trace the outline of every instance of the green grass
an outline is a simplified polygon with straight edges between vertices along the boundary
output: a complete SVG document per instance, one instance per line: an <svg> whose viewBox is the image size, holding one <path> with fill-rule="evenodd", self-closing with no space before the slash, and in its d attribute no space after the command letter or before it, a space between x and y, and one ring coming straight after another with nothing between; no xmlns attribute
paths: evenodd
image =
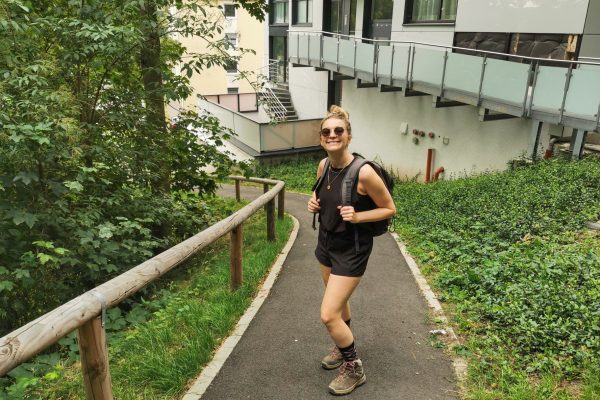
<svg viewBox="0 0 600 400"><path fill-rule="evenodd" d="M579 162L549 161L505 172L426 185L409 183L397 185L395 196L398 212L396 228L451 314L464 343L458 351L469 358L470 366L465 392L465 399L600 399L598 365L600 357L600 242L598 234L584 229L584 221L600 219L600 159L588 158Z"/></svg>
<svg viewBox="0 0 600 400"><path fill-rule="evenodd" d="M284 162L280 164L263 166L264 165L257 165L254 173L257 177L283 180L286 185L286 190L301 193L310 194L313 186L316 180L316 176L319 160L311 158L309 159L300 159Z"/></svg>
<svg viewBox="0 0 600 400"><path fill-rule="evenodd" d="M149 302L155 310L146 323L140 323L128 329L119 331L109 336L109 356L114 396L118 399L171 399L180 397L212 356L215 349L229 334L250 303L265 275L286 242L293 224L289 217L276 223L277 240L274 244L266 241L266 221L264 215L260 213L244 225L244 279L242 287L233 293L229 289L229 251L228 240L222 239L183 267L189 272L189 278L174 284ZM69 399L84 398L80 367L77 363L58 371L61 379L43 379L44 384L35 392L43 399Z"/></svg>

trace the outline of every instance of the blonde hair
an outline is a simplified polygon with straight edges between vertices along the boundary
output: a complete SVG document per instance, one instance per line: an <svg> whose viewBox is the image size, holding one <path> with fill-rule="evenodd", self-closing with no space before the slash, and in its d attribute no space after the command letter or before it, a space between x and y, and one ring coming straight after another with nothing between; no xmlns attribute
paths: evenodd
<svg viewBox="0 0 600 400"><path fill-rule="evenodd" d="M330 108L326 115L321 122L320 129L326 121L331 118L339 119L344 121L347 130L350 135L351 133L351 125L349 119L349 113L339 106L334 104L330 106Z"/></svg>

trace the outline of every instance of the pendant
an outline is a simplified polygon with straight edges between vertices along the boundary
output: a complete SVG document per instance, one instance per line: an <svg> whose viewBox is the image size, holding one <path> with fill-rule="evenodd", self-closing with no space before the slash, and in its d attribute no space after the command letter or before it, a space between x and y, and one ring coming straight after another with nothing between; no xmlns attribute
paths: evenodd
<svg viewBox="0 0 600 400"><path fill-rule="evenodd" d="M327 185L327 190L330 190L331 186L329 185Z"/></svg>

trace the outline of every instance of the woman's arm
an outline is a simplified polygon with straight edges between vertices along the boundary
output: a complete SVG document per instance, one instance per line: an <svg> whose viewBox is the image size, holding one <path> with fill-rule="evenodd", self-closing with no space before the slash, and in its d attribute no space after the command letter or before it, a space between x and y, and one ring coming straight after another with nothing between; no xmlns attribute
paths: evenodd
<svg viewBox="0 0 600 400"><path fill-rule="evenodd" d="M390 218L396 214L396 208L393 199L390 194L382 179L373 168L370 164L366 164L359 170L359 180L357 190L360 195L367 195L376 203L377 208L367 211L355 212L353 206L349 206L339 207L341 216L344 221L348 221L352 223L357 223L372 222Z"/></svg>
<svg viewBox="0 0 600 400"><path fill-rule="evenodd" d="M318 200L315 192L313 192L311 197L308 202L308 211L312 213L316 213L320 211L319 198ZM326 159L325 157L324 159L320 161L318 168L317 175L317 180L320 178L323 172Z"/></svg>

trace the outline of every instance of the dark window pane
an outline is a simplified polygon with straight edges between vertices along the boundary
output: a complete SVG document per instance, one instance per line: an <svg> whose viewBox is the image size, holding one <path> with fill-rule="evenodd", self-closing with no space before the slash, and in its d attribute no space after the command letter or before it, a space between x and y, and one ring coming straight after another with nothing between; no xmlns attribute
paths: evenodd
<svg viewBox="0 0 600 400"><path fill-rule="evenodd" d="M272 22L276 24L283 23L287 23L287 2L275 2L274 4L273 2L272 12L273 16L272 17Z"/></svg>
<svg viewBox="0 0 600 400"><path fill-rule="evenodd" d="M230 73L234 73L237 72L237 62L233 60L229 60L225 65L225 70Z"/></svg>
<svg viewBox="0 0 600 400"><path fill-rule="evenodd" d="M455 20L456 18L457 8L457 4L458 0L444 0L443 3L441 13L441 19L444 20Z"/></svg>
<svg viewBox="0 0 600 400"><path fill-rule="evenodd" d="M226 17L234 17L236 16L236 12L235 7L233 4L225 4L224 7L224 13Z"/></svg>
<svg viewBox="0 0 600 400"><path fill-rule="evenodd" d="M312 22L312 0L295 0L293 7L294 16L293 20L295 24L299 24L310 23Z"/></svg>
<svg viewBox="0 0 600 400"><path fill-rule="evenodd" d="M336 32L341 32L342 29L341 25L341 21L340 17L341 13L341 0L332 0L331 3L331 13L330 24L331 32L338 33Z"/></svg>
<svg viewBox="0 0 600 400"><path fill-rule="evenodd" d="M457 0L413 0L409 4L408 11L409 17L407 18L408 22L452 21L456 20Z"/></svg>

